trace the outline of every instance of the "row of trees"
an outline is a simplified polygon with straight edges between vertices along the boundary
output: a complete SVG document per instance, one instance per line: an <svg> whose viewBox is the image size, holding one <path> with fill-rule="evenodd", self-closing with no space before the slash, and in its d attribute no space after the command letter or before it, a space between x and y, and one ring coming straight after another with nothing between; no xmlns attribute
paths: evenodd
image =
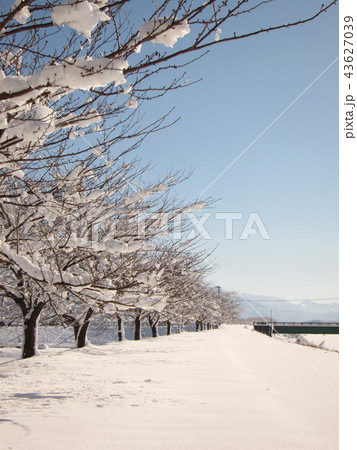
<svg viewBox="0 0 357 450"><path fill-rule="evenodd" d="M220 305L226 298L215 293L204 283L203 278L208 269L206 252L198 248L196 237L189 238L190 222L185 215L188 211L200 209L206 202L186 204L179 203L169 192L179 180L178 176L170 175L160 182L138 188L133 192L129 184L136 181L140 173L133 165L125 164L125 168L114 170L88 159L68 170L58 167L48 169L42 181L28 171L24 178L8 177L3 180L4 191L0 211L2 222L0 258L1 281L0 286L4 299L11 299L22 313L24 328L23 358L36 353L37 326L43 311L51 312L65 322L69 322L74 326L77 346L84 347L89 322L94 313L114 314L120 324L124 312L130 310L138 327L142 318L147 317L155 335L155 330L159 320L179 322L183 320L221 323ZM174 240L172 236L180 226L181 238Z"/></svg>
<svg viewBox="0 0 357 450"><path fill-rule="evenodd" d="M12 6L1 4L0 23L0 290L3 310L11 303L21 311L24 325L23 358L36 353L37 326L44 310L74 326L77 345L84 346L90 318L97 313L114 315L120 326L124 312L133 314L137 324L145 316L154 330L160 320L179 323L190 320L202 324L234 320L236 312L230 300L210 288L204 280L209 268L207 252L200 249L186 214L208 205L210 200L186 202L178 201L174 188L186 178L178 171L152 182L149 168L129 156L151 134L164 129L175 121L167 110L157 117L140 113L142 106L169 92L189 85L183 68L201 56L211 46L301 24L319 16L335 3L309 10L305 18L289 18L278 24L264 24L261 18L244 34L225 34L224 27L269 5L270 1L234 0L211 0L197 3L190 0L167 0L143 5L134 0L75 0L69 1L15 0ZM180 239L175 237L179 225Z"/></svg>

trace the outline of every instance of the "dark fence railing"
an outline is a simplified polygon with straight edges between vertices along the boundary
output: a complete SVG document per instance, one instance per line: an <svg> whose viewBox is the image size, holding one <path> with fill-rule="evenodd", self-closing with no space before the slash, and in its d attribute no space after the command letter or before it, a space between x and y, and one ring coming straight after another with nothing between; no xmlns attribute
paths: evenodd
<svg viewBox="0 0 357 450"><path fill-rule="evenodd" d="M339 322L253 322L254 329L257 331L265 334L271 336L275 333L284 334L339 334Z"/></svg>

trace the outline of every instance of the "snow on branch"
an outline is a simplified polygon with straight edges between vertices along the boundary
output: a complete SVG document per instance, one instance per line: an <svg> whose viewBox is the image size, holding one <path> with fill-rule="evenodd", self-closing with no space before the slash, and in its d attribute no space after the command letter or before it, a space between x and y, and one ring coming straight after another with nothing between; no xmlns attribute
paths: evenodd
<svg viewBox="0 0 357 450"><path fill-rule="evenodd" d="M161 44L167 47L172 48L179 38L183 37L190 33L190 29L187 20L183 20L181 21L177 19L169 17L159 17L151 20L141 26L138 33L138 40L141 41L145 40L149 37L151 42Z"/></svg>
<svg viewBox="0 0 357 450"><path fill-rule="evenodd" d="M56 114L53 110L46 106L34 106L32 109L19 115L18 117L9 121L1 138L0 142L2 142L15 138L21 139L24 143L37 142L43 139L46 135L51 133L55 130L54 121Z"/></svg>
<svg viewBox="0 0 357 450"><path fill-rule="evenodd" d="M14 15L14 19L20 24L26 24L27 21L30 16L29 8L23 0L15 0L15 1L11 9L11 11L17 10L16 14Z"/></svg>
<svg viewBox="0 0 357 450"><path fill-rule="evenodd" d="M100 8L94 3L85 0L78 2L68 2L54 7L51 15L53 23L60 26L67 25L73 29L83 34L87 39L91 39L91 33L100 21L106 21L111 20L109 16L100 10Z"/></svg>
<svg viewBox="0 0 357 450"><path fill-rule="evenodd" d="M47 65L39 72L29 76L4 76L1 82L0 100L12 99L12 101L19 105L26 103L31 99L45 92L57 92L59 88L66 88L72 90L88 90L92 88L104 87L113 82L117 85L127 83L122 72L129 67L128 62L122 58L115 59L83 57L74 59L68 58L64 63L53 65Z"/></svg>

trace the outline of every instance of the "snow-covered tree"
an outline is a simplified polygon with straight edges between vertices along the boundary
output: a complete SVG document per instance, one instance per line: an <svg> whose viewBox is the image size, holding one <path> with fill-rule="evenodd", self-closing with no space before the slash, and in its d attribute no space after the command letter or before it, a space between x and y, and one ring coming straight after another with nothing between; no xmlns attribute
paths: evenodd
<svg viewBox="0 0 357 450"><path fill-rule="evenodd" d="M35 354L37 323L45 307L50 307L75 325L76 335L83 343L90 318L95 310L112 311L120 317L120 310L149 311L159 311L164 301L174 302L182 282L196 287L179 298L192 305L183 309L181 316L204 321L204 295L194 271L187 278L173 274L177 282L159 280L158 270L141 263L151 239L158 250L157 237L167 233L166 227L178 216L204 205L199 203L185 204L171 203L166 194L176 182L173 176L145 186L139 177L146 169L127 161L127 155L150 134L161 130L174 122L167 110L156 116L140 114L140 109L151 100L190 84L184 71L187 65L201 56L213 46L308 22L326 12L337 0L321 6L314 1L305 11L305 17L288 16L274 24L264 22L264 15L257 15L257 21L250 20L245 31L241 33L240 21L270 6L271 0L209 0L205 3L186 0L165 0L146 4L142 18L142 4L136 0L51 0L17 0L0 4L0 295L13 300L21 311L25 326L23 357Z"/></svg>
<svg viewBox="0 0 357 450"><path fill-rule="evenodd" d="M314 0L309 7L301 8L301 18L292 13L274 23L268 23L260 12L272 6L272 0L210 0L206 2L194 2L190 0L164 0L145 4L144 19L142 5L138 0L80 0L43 2L38 0L16 0L2 3L0 13L1 68L0 75L0 168L2 176L11 174L20 178L25 167L48 167L59 159L71 157L79 159L96 148L111 161L116 160L148 135L164 127L167 112L156 118L142 119L135 109L141 104L188 84L184 68L213 46L303 24L316 18L328 10L337 0L324 5ZM242 33L242 24L249 15L247 25Z"/></svg>
<svg viewBox="0 0 357 450"><path fill-rule="evenodd" d="M0 212L2 227L0 238L0 292L14 300L21 310L25 326L23 356L32 356L36 350L36 331L39 318L46 305L50 305L74 325L78 347L83 345L90 318L96 309L116 312L115 305L125 308L141 308L147 306L157 309L161 300L155 288L156 271L138 257L151 249L149 245L151 240L166 233L166 225L184 212L204 205L204 202L184 206L170 200L168 191L179 181L171 175L164 181L141 188L137 185L137 191L133 194L127 183L138 175L129 165L113 173L109 168L89 164L88 159L84 165L80 164L68 170L54 170L46 176L41 187L37 182L34 193L29 186L26 190L27 175L16 184L6 177L7 197L3 196ZM162 216L166 217L164 221L156 219ZM73 315L75 310L80 316Z"/></svg>

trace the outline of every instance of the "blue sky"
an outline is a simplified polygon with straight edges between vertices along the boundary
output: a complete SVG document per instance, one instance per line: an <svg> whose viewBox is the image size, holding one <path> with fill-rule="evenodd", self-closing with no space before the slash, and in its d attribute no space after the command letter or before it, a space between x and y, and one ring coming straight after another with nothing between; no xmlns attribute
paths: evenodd
<svg viewBox="0 0 357 450"><path fill-rule="evenodd" d="M209 211L213 215L206 223L206 228L213 237L207 244L210 249L217 245L215 255L220 267L218 273L211 276L212 282L226 288L250 293L275 296L289 299L338 298L338 65L336 61L314 84L204 195L219 199ZM157 115L175 106L174 116L182 117L178 124L147 139L138 152L144 161L151 160L155 165L154 172L161 173L172 168L194 170L193 177L178 188L179 195L189 200L197 198L227 166L333 62L338 55L338 7L334 8L313 22L292 29L279 31L215 47L205 57L187 69L191 80L203 77L203 81L186 89L174 92L155 102L151 102L147 111ZM270 235L271 240L264 240L259 236L251 236L246 240L238 239L251 212L258 213ZM216 212L242 212L243 219L234 223L232 240L224 239L224 222L213 219ZM265 22L276 23L283 12L269 5L262 12ZM234 26L222 27L222 36ZM287 1L286 8L292 8L293 2ZM309 2L297 2L305 7Z"/></svg>

